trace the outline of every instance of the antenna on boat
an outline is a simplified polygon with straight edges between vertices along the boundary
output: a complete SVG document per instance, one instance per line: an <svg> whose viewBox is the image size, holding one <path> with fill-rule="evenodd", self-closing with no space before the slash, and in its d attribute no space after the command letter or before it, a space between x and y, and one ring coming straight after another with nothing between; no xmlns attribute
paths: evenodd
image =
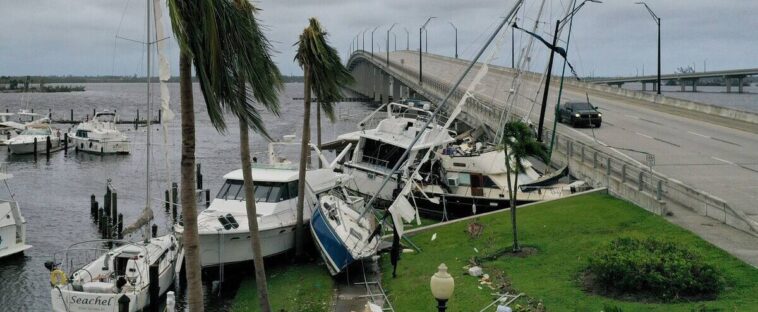
<svg viewBox="0 0 758 312"><path fill-rule="evenodd" d="M404 160L396 162L390 173L385 176L379 189L371 198L367 203L365 207L370 207L376 199L378 195L390 180L398 171L402 163L407 162L411 150L435 118L441 111L452 95L458 88L464 79L471 70L481 56L504 26L508 23L523 3L523 0L517 0L510 11L500 23L489 37L485 43L468 65L464 71L459 77L454 85L449 90L444 98L441 102L435 109L432 115L425 122L421 129L417 134L399 159ZM361 216L362 218L370 209L365 209Z"/></svg>

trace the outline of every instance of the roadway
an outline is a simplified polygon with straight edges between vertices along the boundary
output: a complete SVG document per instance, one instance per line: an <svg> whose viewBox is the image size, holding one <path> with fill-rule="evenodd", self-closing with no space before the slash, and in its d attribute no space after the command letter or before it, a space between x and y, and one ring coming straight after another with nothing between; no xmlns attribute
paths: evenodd
<svg viewBox="0 0 758 312"><path fill-rule="evenodd" d="M593 105L598 106L603 114L603 127L596 129L577 129L559 123L558 132L570 135L592 145L602 145L616 153L641 164L645 163L645 154L627 150L632 149L654 154L656 163L652 170L709 193L725 201L733 208L741 210L758 223L758 149L758 137L757 133L727 127L696 119L664 107L653 107L635 100L591 92L588 96ZM508 72L491 69L475 92L478 97L504 106L513 77ZM465 68L465 63L433 55L425 55L423 64L424 76L452 83L458 78ZM528 113L534 100L541 101L538 88L539 82L524 78L515 110L520 115ZM409 51L397 51L390 54L390 61L418 74L418 53ZM564 87L562 101L583 101L587 98L584 89ZM558 88L557 84L552 83L545 124L551 127ZM535 104L529 118L537 125L539 104ZM463 82L463 89L467 88L479 66L476 66ZM376 54L383 59L385 54Z"/></svg>

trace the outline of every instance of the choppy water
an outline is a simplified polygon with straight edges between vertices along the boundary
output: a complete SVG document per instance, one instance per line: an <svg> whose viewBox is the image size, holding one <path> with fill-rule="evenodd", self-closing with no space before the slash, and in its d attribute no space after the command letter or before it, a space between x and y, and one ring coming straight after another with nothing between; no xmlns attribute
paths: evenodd
<svg viewBox="0 0 758 312"><path fill-rule="evenodd" d="M16 176L8 182L27 222L28 243L34 246L23 255L0 260L0 311L50 311L49 272L42 266L54 251L63 249L73 242L98 238L97 226L90 220L89 205L90 194L95 194L101 204L107 179L111 179L118 192L119 211L124 214L126 224L136 216L145 202L145 127L136 130L126 124L122 128L132 141L132 154L116 156L99 156L70 152L67 156L62 152L54 153L48 162L43 155L35 161L33 157L9 155L4 147L0 149L0 162L8 162L8 170ZM142 119L145 115L145 84L88 84L84 93L0 94L0 110L14 112L26 107L44 113L51 109L54 118L69 118L70 109L74 109L75 118L79 119L97 109L117 110L122 119L134 119L138 108ZM197 161L202 164L205 188L210 188L213 195L221 185L221 176L239 167L239 149L238 126L233 117L227 117L228 127L226 134L220 134L210 125L200 91L196 87L195 100L197 131ZM293 100L294 97L302 97L303 84L287 84L280 98L281 106L280 118L264 112L267 127L274 137L301 133L302 102ZM167 217L159 201L168 184L160 125L151 127L154 146L151 161L151 196L158 226L165 228ZM323 137L326 142L338 134L354 130L356 123L373 108L361 103L341 103L337 105L339 120L334 124L323 122ZM169 126L169 162L173 181L179 181L179 162L180 148L178 108L174 108L177 120ZM219 298L209 295L208 310L222 311L228 306L230 291L225 291L226 296ZM260 136L251 135L251 148L259 159L264 160L267 144ZM178 103L178 84L171 84L172 108ZM56 125L62 129L68 129L69 125ZM312 121L315 136L315 112Z"/></svg>

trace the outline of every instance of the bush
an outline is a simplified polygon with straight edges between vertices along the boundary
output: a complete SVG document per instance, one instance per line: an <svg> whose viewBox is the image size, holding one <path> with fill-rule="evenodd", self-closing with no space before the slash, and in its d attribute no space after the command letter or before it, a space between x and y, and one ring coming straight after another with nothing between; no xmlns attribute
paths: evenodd
<svg viewBox="0 0 758 312"><path fill-rule="evenodd" d="M604 291L622 295L627 295L651 297L665 301L671 301L683 298L713 298L723 287L723 279L713 266L705 263L695 254L688 250L677 246L672 242L665 242L652 239L641 240L632 238L618 238L610 243L607 249L597 253L589 259L587 270L588 276L596 289L601 287Z"/></svg>

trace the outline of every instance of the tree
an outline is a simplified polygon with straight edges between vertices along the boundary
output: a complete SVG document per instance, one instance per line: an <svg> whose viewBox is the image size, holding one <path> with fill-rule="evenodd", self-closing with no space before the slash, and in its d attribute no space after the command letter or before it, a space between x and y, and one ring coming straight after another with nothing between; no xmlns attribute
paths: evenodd
<svg viewBox="0 0 758 312"><path fill-rule="evenodd" d="M304 105L303 128L299 173L296 234L296 257L302 257L304 236L303 230L305 183L306 166L309 154L310 128L311 92L316 95L319 107L330 119L334 120L334 113L333 104L342 98L341 87L346 84L352 83L353 79L349 72L342 64L337 50L328 44L327 35L316 18L310 18L308 27L304 29L296 44L297 48L295 59L304 71ZM320 146L320 119L319 121L319 142Z"/></svg>
<svg viewBox="0 0 758 312"><path fill-rule="evenodd" d="M502 144L505 150L505 162L507 173L507 179L510 202L511 220L513 232L513 251L517 253L521 249L518 242L516 216L517 202L518 173L523 172L522 160L528 156L534 156L546 161L548 157L545 147L537 141L534 131L527 126L524 122L518 121L509 122L504 125ZM510 178L513 174L513 179Z"/></svg>
<svg viewBox="0 0 758 312"><path fill-rule="evenodd" d="M240 129L240 150L246 199L246 210L248 217L257 286L262 311L270 311L264 264L262 257L253 189L248 132L249 128L269 138L255 101L277 116L279 111L278 94L282 87L281 74L271 58L271 45L262 32L255 15L258 9L245 0L214 0L192 1L170 0L169 5L173 28L188 68L190 59L194 62L197 75L210 119L217 131L224 133L227 127L222 112L230 112L238 118ZM193 197L191 205L185 206L184 190L194 188L194 126L186 131L192 135L192 140L184 140L185 127L183 123L182 199L183 213L192 206L194 220L185 220L185 227L191 222L190 231L185 228L185 235L194 235L195 250L197 239L196 215ZM198 260L187 260L190 311L203 311L200 278L199 253L187 256ZM191 77L189 70L179 78L187 92L191 95ZM191 100L187 105L182 101L182 116L193 113ZM192 151L191 161L184 162L185 148ZM186 173L191 173L190 184L185 186L185 165L189 166ZM192 277L197 276L197 285Z"/></svg>

